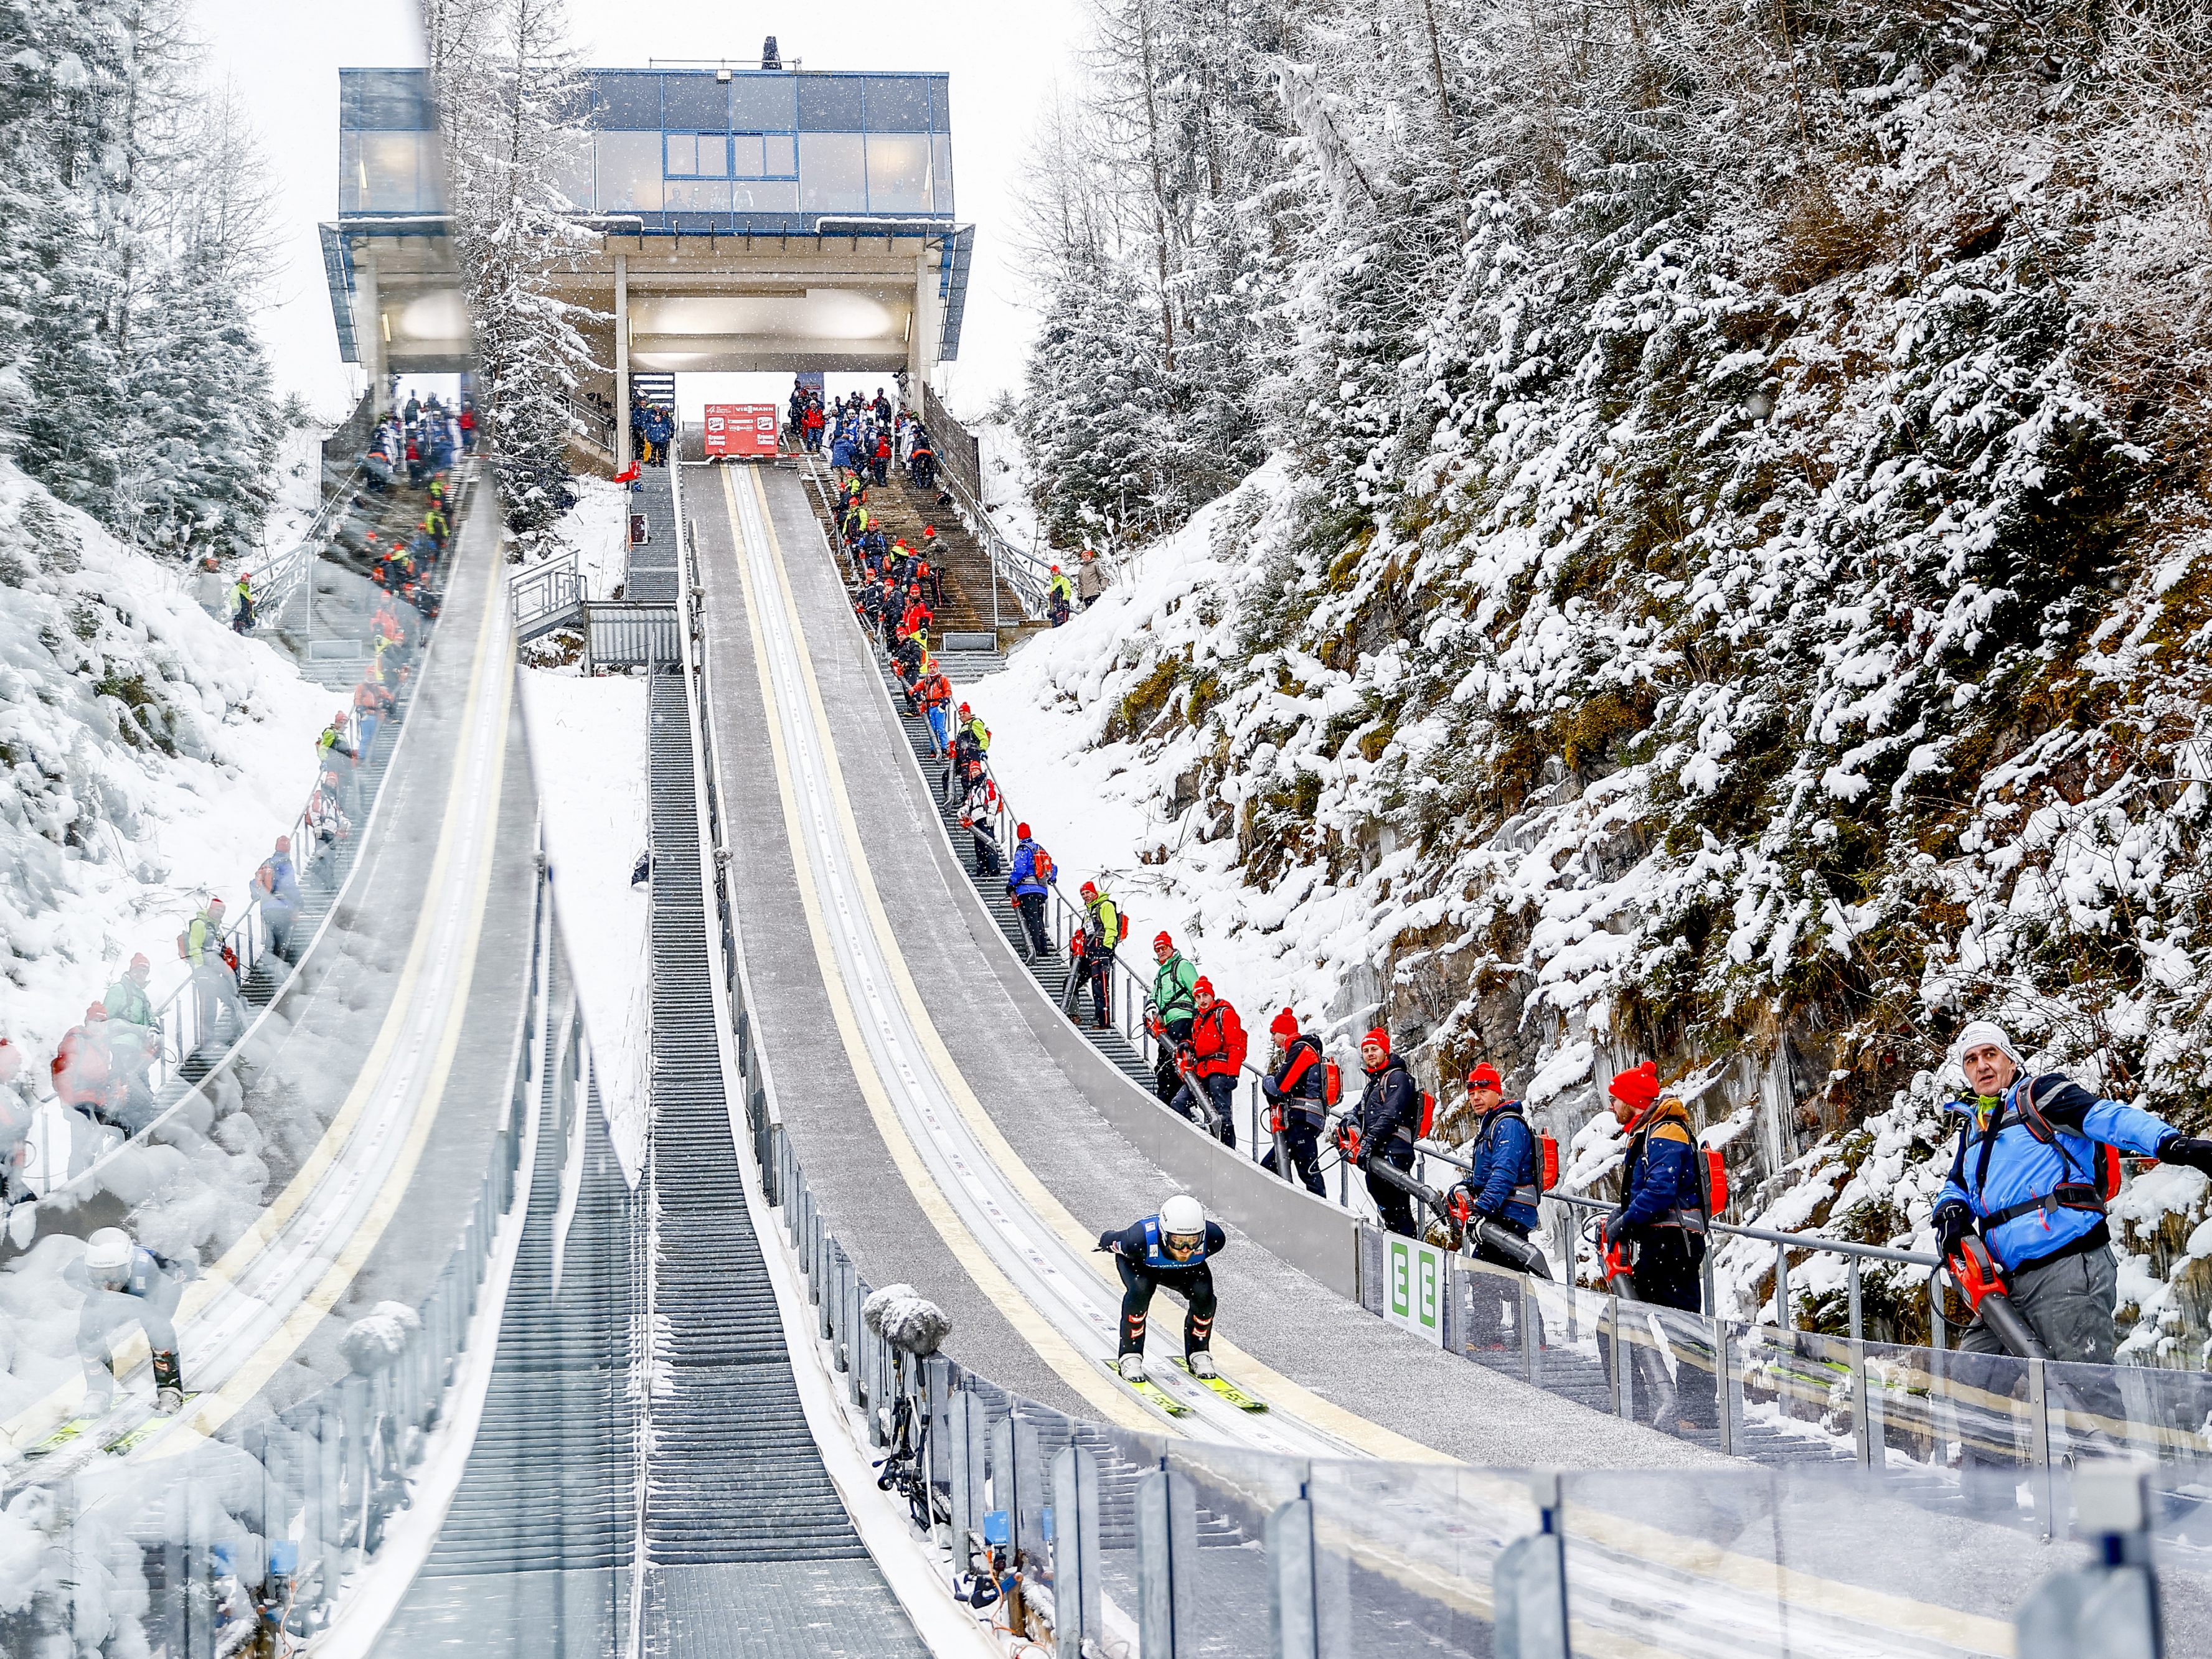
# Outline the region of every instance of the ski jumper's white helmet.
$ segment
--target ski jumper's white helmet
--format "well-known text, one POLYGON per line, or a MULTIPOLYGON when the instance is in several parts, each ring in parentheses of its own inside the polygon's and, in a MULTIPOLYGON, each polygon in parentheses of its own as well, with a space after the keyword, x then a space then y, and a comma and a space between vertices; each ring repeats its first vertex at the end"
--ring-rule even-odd
POLYGON ((96 1231, 88 1239, 84 1261, 88 1272, 96 1279, 114 1279, 125 1276, 129 1270, 133 1248, 130 1236, 121 1229, 110 1227, 96 1231))
POLYGON ((1200 1202, 1189 1194, 1176 1194, 1164 1202, 1158 1215, 1162 1234, 1170 1237, 1203 1238, 1206 1219, 1200 1202))

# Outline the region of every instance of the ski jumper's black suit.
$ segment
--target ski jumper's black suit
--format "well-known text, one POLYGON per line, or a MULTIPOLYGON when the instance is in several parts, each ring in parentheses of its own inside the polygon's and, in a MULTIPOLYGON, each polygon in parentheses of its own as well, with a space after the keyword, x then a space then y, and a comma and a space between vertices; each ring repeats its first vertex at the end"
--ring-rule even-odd
POLYGON ((1188 1305, 1184 1333, 1186 1357, 1208 1349, 1218 1304, 1208 1260, 1225 1249, 1225 1234, 1218 1223, 1206 1222, 1200 1247, 1187 1259, 1178 1260, 1166 1253, 1158 1216, 1153 1215, 1119 1231, 1109 1231, 1100 1235, 1099 1248, 1114 1253, 1125 1291, 1121 1314, 1119 1356, 1143 1352, 1149 1307, 1156 1290, 1164 1285, 1183 1297, 1188 1305))

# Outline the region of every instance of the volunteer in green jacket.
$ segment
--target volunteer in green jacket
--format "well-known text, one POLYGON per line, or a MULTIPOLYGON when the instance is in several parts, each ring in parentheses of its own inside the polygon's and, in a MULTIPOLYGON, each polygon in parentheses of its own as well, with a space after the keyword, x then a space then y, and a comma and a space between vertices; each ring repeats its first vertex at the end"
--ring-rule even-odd
POLYGON ((1195 965, 1176 951, 1170 934, 1164 930, 1153 940, 1157 972, 1152 995, 1153 1032, 1156 1046, 1156 1090, 1162 1102, 1172 1101, 1183 1082, 1175 1060, 1178 1046, 1189 1039, 1197 1012, 1194 991, 1198 975, 1195 965))

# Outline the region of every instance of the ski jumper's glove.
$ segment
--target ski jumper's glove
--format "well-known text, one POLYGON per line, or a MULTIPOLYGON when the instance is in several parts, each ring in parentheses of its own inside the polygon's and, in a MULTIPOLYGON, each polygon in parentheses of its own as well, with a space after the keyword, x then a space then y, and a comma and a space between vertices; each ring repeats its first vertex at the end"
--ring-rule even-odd
POLYGON ((2181 1164, 2212 1174, 2212 1139, 2190 1136, 2178 1133, 2160 1142, 2157 1154, 2158 1161, 2181 1164))
MULTIPOLYGON (((1947 1259, 1954 1254, 1960 1245, 1973 1231, 1973 1217, 1970 1206, 1961 1200, 1954 1199, 1936 1206, 1932 1217, 1936 1234, 1937 1253, 1947 1259)), ((2208 1148, 2212 1148, 2212 1142, 2207 1142, 2208 1148)))

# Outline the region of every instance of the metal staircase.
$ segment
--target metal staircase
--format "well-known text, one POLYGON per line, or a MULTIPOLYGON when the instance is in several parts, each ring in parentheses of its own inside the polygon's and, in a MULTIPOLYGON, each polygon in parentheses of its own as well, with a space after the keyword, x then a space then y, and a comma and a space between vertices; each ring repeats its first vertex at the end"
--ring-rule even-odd
POLYGON ((746 1206, 719 1050, 690 721, 682 677, 672 672, 655 673, 651 688, 652 1075, 654 1115, 647 1166, 655 1218, 652 1261, 653 1369, 645 1523, 649 1563, 644 1610, 648 1654, 774 1652, 917 1656, 922 1650, 854 1528, 810 1435, 770 1279, 746 1206), (804 1647, 789 1621, 795 1592, 808 1606, 804 1647))

